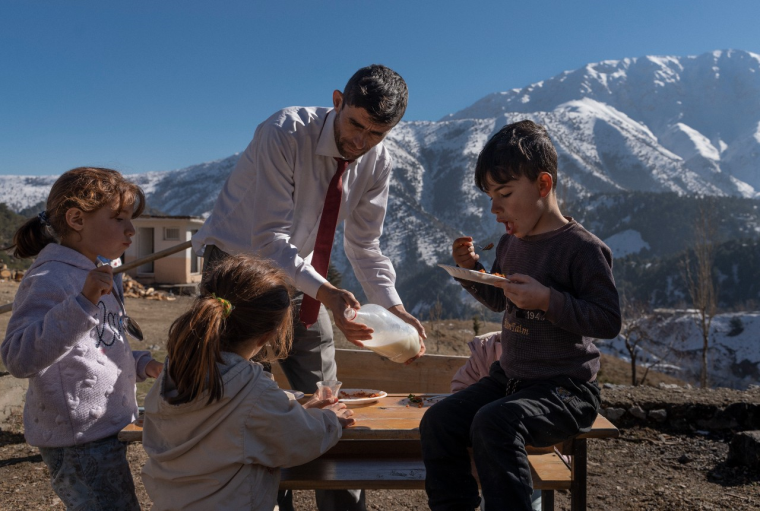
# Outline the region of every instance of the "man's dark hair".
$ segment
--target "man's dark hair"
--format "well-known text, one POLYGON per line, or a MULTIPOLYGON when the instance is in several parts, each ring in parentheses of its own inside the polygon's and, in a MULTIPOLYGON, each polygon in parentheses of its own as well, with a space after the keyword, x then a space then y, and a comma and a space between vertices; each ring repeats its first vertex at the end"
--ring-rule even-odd
POLYGON ((407 85, 401 76, 394 71, 382 65, 374 64, 360 69, 350 78, 343 91, 343 100, 345 105, 362 108, 366 110, 373 121, 379 124, 388 125, 395 124, 403 117, 407 105, 408 95, 407 85))
POLYGON ((486 191, 488 175, 496 183, 503 184, 524 176, 535 182, 542 171, 551 174, 553 182, 553 191, 557 188, 557 154, 545 127, 528 120, 524 120, 504 126, 488 141, 478 157, 475 172, 475 183, 481 191, 486 191))

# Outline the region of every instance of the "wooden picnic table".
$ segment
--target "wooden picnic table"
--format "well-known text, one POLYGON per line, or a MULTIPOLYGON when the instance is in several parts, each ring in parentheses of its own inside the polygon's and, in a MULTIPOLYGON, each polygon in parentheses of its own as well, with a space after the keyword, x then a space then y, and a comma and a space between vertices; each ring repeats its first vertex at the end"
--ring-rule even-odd
MULTIPOLYGON (((422 417, 428 408, 449 394, 416 394, 423 400, 420 404, 409 402, 408 393, 393 393, 372 403, 352 407, 357 425, 345 429, 339 442, 319 458, 303 465, 282 469, 280 489, 424 489, 425 469, 422 461, 419 426, 422 417)), ((571 510, 576 511, 586 509, 587 450, 586 439, 591 438, 610 438, 619 436, 617 428, 600 415, 591 430, 555 447, 544 449, 528 449, 534 488, 542 490, 542 508, 547 511, 554 508, 554 490, 571 489, 571 510), (559 454, 570 454, 570 462, 565 461, 559 454)), ((118 436, 122 441, 140 441, 142 437, 142 421, 138 420, 124 428, 118 436)))
MULTIPOLYGON (((356 422, 355 426, 344 429, 341 441, 356 440, 419 440, 419 425, 424 411, 447 394, 420 394, 423 400, 422 407, 408 401, 408 394, 393 393, 372 403, 351 406, 356 422)), ((121 441, 141 441, 143 420, 141 418, 122 429, 118 436, 121 441)), ((301 399, 302 402, 310 396, 301 399)))

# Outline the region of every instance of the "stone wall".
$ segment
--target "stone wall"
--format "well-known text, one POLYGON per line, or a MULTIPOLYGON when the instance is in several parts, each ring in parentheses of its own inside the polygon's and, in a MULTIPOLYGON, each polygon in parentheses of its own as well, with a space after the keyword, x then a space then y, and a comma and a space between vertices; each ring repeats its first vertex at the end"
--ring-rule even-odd
POLYGON ((661 384, 659 388, 647 387, 636 387, 605 384, 602 390, 602 414, 618 427, 649 426, 674 432, 689 433, 699 431, 733 432, 760 429, 760 388, 754 387, 746 391, 738 391, 730 389, 694 389, 689 386, 681 387, 677 385, 661 384))

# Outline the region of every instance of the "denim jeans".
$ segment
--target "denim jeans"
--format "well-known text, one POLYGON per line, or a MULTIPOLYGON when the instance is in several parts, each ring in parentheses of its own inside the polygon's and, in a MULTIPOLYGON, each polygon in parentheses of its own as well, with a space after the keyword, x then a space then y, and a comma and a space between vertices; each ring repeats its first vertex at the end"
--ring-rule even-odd
POLYGON ((118 440, 116 436, 113 436, 72 447, 53 448, 40 448, 40 453, 49 470, 53 489, 69 511, 139 511, 140 507, 135 492, 134 484, 126 456, 126 444, 118 440))
POLYGON ((489 376, 432 406, 424 415, 420 426, 423 458, 427 473, 425 485, 430 508, 434 511, 472 511, 479 506, 478 486, 472 475, 468 447, 472 447, 474 460, 480 480, 486 510, 531 510, 532 480, 525 446, 547 447, 563 441, 591 428, 598 412, 600 399, 598 385, 565 377, 521 382, 516 392, 505 396, 508 379, 497 361, 491 367, 489 376))

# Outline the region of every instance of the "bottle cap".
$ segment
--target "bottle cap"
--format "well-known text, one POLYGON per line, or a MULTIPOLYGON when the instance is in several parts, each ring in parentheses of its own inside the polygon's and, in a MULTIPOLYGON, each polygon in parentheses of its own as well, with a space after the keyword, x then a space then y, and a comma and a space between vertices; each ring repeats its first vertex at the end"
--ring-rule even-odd
POLYGON ((347 308, 346 308, 344 312, 344 316, 347 320, 352 321, 357 317, 357 313, 355 309, 349 307, 347 308))

